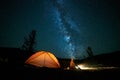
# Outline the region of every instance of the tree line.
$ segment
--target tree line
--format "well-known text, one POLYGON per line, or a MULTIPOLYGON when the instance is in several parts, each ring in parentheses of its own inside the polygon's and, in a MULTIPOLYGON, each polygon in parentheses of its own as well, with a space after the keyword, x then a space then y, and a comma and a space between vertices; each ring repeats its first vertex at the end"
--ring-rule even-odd
MULTIPOLYGON (((33 54, 33 52, 37 51, 35 50, 36 40, 36 30, 32 30, 27 36, 24 36, 24 41, 21 48, 23 49, 21 50, 27 51, 25 52, 29 55, 33 54)), ((88 57, 93 57, 94 55, 93 56, 93 51, 91 47, 89 45, 86 49, 86 51, 88 55, 88 57)))

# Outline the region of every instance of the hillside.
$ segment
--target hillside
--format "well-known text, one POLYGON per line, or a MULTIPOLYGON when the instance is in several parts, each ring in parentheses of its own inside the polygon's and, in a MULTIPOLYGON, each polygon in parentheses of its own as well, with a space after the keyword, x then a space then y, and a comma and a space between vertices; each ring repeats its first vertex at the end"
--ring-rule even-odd
MULTIPOLYGON (((92 57, 90 57, 80 60, 76 60, 76 59, 74 60, 75 64, 85 63, 90 64, 101 64, 105 66, 118 66, 120 67, 119 61, 120 55, 120 51, 114 51, 116 52, 106 53, 102 53, 101 55, 97 55, 92 57)), ((25 51, 21 50, 18 48, 6 48, 0 47, 0 63, 6 63, 4 64, 8 63, 9 65, 9 63, 13 65, 13 64, 15 65, 19 65, 24 64, 24 62, 29 56, 26 55, 25 51)), ((67 59, 57 58, 60 63, 61 67, 64 68, 68 67, 70 62, 70 59, 67 59)))
POLYGON ((92 56, 94 57, 89 57, 80 61, 84 62, 83 63, 85 62, 93 64, 100 64, 106 66, 115 66, 120 67, 119 61, 120 55, 120 51, 116 51, 114 52, 108 53, 104 53, 100 55, 92 56))
MULTIPOLYGON (((84 63, 94 65, 100 65, 109 66, 113 66, 120 67, 119 61, 120 55, 120 51, 114 51, 116 52, 107 53, 103 53, 99 55, 94 55, 96 56, 86 58, 81 60, 74 59, 74 61, 76 65, 79 64, 84 63)), ((64 59, 58 58, 58 59, 60 63, 62 68, 68 67, 70 63, 70 59, 64 59)))
MULTIPOLYGON (((62 68, 58 69, 46 68, 45 67, 41 68, 37 68, 32 66, 26 65, 25 67, 24 62, 24 61, 27 57, 23 58, 25 57, 20 54, 22 54, 25 52, 17 48, 0 48, 0 64, 3 64, 2 65, 0 65, 1 77, 4 77, 2 78, 7 79, 9 77, 9 79, 16 80, 22 80, 20 79, 26 80, 30 79, 31 80, 41 80, 39 79, 49 80, 47 79, 55 80, 59 79, 64 80, 68 80, 68 79, 72 80, 76 79, 77 80, 79 79, 84 80, 108 80, 112 79, 116 80, 120 79, 119 75, 120 73, 120 69, 110 69, 104 70, 106 69, 100 70, 91 71, 87 70, 69 70, 61 69, 68 67, 70 62, 70 59, 64 59, 58 58, 58 59, 60 63, 62 68), (6 65, 4 66, 2 66, 4 64, 6 65), (8 76, 12 75, 11 77, 8 76)), ((120 51, 115 51, 117 52, 108 53, 94 56, 90 58, 88 58, 81 60, 74 60, 75 64, 85 63, 92 64, 96 64, 96 65, 100 64, 108 66, 118 66, 120 67, 119 63, 120 51)))

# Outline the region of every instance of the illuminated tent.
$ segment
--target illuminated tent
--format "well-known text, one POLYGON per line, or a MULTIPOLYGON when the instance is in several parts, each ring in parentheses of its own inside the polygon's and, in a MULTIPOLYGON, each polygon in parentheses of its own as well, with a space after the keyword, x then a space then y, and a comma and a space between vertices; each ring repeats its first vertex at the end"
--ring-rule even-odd
POLYGON ((52 53, 44 51, 41 51, 37 52, 27 59, 25 62, 27 64, 33 65, 38 67, 42 67, 55 68, 60 68, 60 65, 57 59, 52 53))

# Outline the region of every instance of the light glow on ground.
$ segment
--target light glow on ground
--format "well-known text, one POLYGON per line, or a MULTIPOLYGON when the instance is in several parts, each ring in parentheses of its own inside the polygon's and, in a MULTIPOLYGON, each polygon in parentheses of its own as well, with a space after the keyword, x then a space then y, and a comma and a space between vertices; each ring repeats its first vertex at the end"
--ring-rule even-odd
POLYGON ((97 65, 95 66, 83 64, 80 64, 74 67, 79 70, 79 69, 82 70, 97 70, 110 69, 116 69, 118 67, 110 67, 98 66, 97 65))

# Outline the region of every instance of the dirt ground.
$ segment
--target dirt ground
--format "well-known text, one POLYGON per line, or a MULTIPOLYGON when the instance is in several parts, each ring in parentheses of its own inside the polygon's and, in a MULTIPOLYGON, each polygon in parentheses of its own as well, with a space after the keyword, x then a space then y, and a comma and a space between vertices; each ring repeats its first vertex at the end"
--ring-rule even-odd
POLYGON ((1 67, 1 78, 0 80, 10 80, 8 79, 13 80, 49 80, 47 79, 52 80, 120 80, 120 71, 119 69, 113 70, 108 70, 92 71, 86 71, 78 70, 80 71, 72 70, 57 69, 41 68, 36 68, 20 67, 6 67, 8 66, 4 67, 3 70, 1 67))

